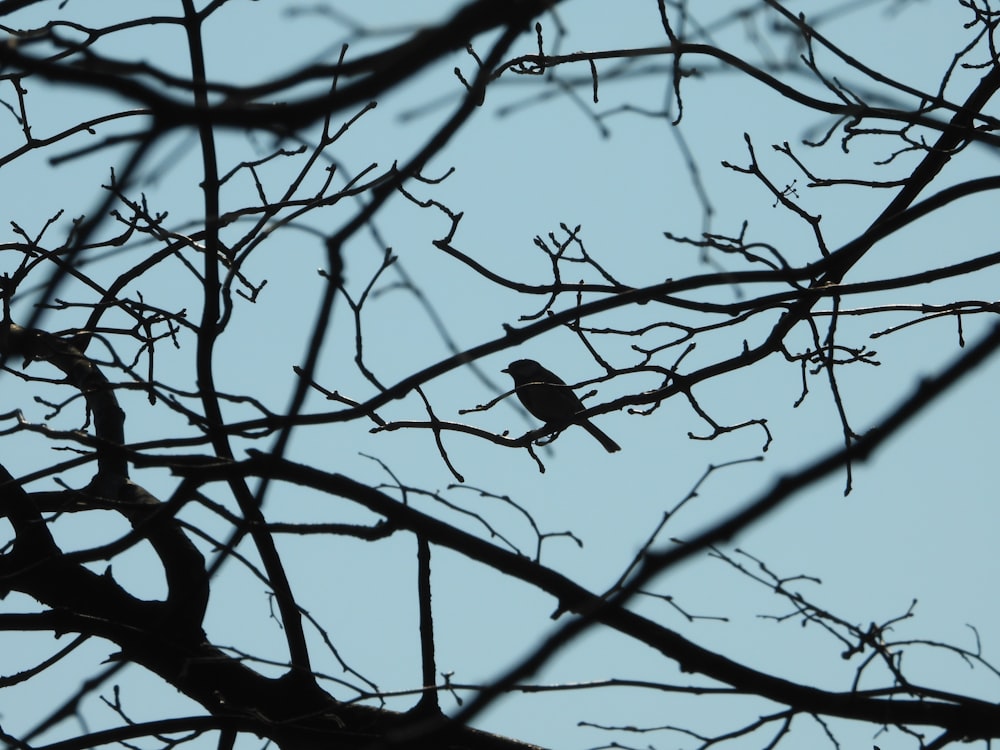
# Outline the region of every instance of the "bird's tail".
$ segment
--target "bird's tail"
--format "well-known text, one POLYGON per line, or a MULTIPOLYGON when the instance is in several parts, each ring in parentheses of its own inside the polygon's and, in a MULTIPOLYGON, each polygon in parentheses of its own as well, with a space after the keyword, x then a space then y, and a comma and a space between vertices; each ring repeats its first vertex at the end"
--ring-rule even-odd
POLYGON ((607 452, 611 453, 620 451, 621 447, 609 436, 588 420, 581 423, 584 428, 600 442, 607 452))

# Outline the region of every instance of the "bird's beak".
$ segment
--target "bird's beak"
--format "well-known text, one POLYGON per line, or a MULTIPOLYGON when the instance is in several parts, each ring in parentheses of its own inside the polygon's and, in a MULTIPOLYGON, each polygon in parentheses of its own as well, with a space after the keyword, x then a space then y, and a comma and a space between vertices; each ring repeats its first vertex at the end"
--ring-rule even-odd
POLYGON ((508 374, 510 374, 510 369, 509 367, 501 370, 501 372, 508 374))

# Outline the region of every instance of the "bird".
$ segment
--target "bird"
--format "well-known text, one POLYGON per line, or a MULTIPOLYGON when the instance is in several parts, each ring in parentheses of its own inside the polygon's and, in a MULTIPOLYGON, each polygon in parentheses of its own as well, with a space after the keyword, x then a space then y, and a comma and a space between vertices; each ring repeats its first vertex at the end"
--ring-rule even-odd
POLYGON ((622 448, 588 419, 580 419, 577 415, 586 409, 574 391, 559 377, 532 359, 521 359, 510 363, 502 372, 509 374, 515 382, 515 390, 520 401, 527 411, 550 426, 564 427, 574 423, 578 424, 594 436, 609 453, 617 452, 622 448))

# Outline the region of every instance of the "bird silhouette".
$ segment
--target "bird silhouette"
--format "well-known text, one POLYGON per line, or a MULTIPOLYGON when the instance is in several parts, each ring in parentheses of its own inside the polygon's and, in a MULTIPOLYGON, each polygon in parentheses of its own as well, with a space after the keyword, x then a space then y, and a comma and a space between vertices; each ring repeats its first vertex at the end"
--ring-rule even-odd
POLYGON ((578 424, 596 438, 609 453, 621 450, 618 444, 588 419, 580 419, 577 415, 586 409, 579 398, 562 379, 533 360, 521 359, 513 362, 502 371, 510 375, 515 382, 515 390, 520 401, 527 411, 550 426, 563 427, 573 424, 578 424))

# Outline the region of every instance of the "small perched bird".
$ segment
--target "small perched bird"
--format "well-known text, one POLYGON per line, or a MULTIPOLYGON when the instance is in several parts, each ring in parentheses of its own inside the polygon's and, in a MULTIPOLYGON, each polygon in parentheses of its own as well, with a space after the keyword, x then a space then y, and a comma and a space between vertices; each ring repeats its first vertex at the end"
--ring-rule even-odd
POLYGON ((577 423, 595 437, 609 453, 621 450, 618 444, 588 419, 580 419, 576 416, 585 409, 580 399, 562 379, 533 360, 523 359, 513 362, 503 371, 514 379, 516 393, 519 399, 528 412, 548 425, 562 427, 577 423))

